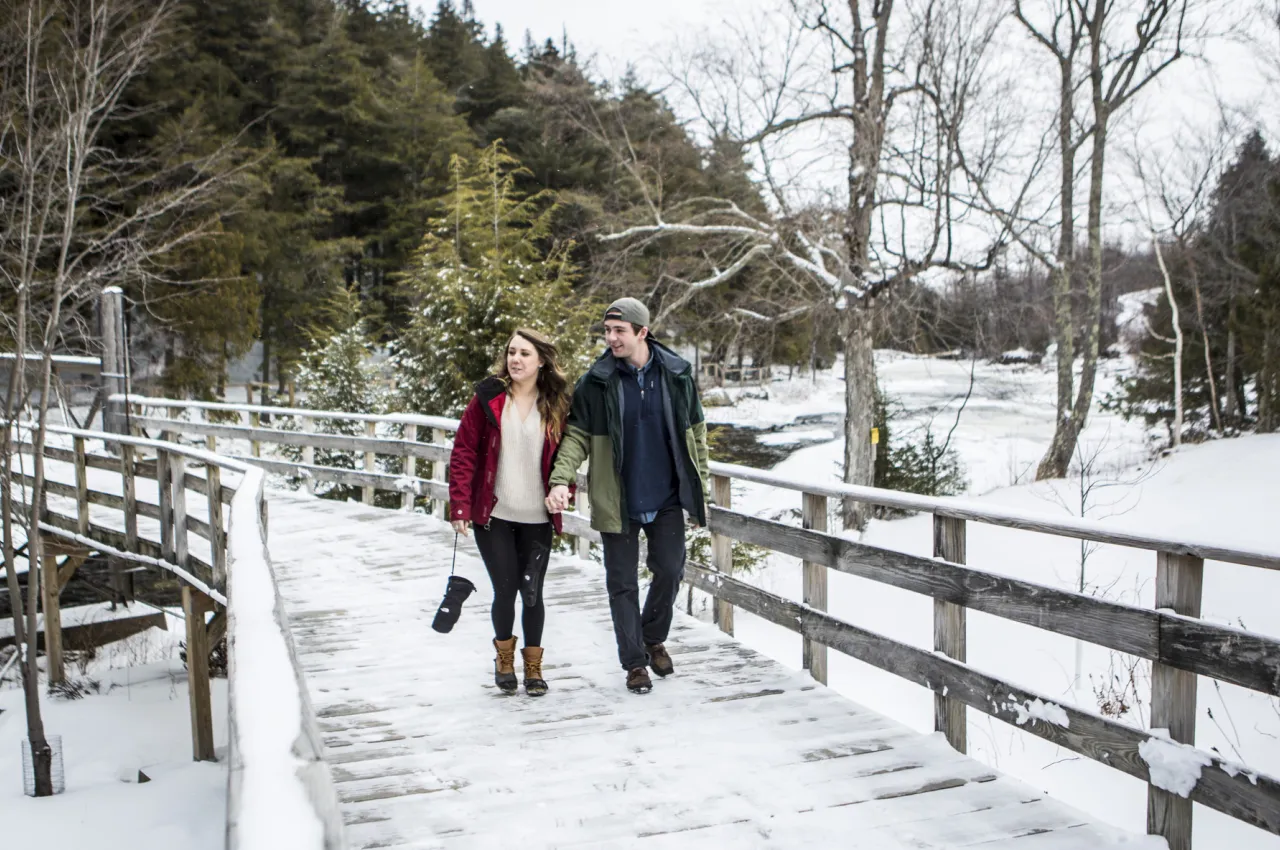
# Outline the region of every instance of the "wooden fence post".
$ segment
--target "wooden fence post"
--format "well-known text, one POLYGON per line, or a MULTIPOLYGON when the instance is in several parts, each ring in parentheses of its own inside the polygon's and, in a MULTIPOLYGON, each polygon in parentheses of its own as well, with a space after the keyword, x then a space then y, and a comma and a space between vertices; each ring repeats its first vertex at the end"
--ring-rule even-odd
MULTIPOLYGON (((431 480, 442 483, 446 481, 446 471, 447 463, 443 460, 433 462, 431 480)), ((443 520, 447 519, 447 500, 438 498, 433 500, 432 513, 438 519, 443 520)), ((441 429, 433 429, 432 436, 432 442, 437 445, 444 446, 447 439, 447 432, 441 429)))
MULTIPOLYGON (((261 421, 260 414, 256 412, 249 412, 249 423, 251 428, 256 428, 260 427, 261 421)), ((256 458, 261 457, 261 443, 256 439, 251 441, 251 455, 256 458)), ((251 397, 251 385, 250 387, 250 399, 251 397)))
MULTIPOLYGON (((60 589, 59 572, 56 556, 60 548, 47 539, 47 535, 40 535, 39 579, 42 593, 43 623, 48 681, 50 685, 62 683, 65 679, 60 612, 60 589)), ((36 581, 34 569, 27 581, 36 581)), ((39 637, 28 635, 29 639, 35 640, 39 637)))
MULTIPOLYGON (((960 662, 966 662, 966 610, 959 605, 934 599, 934 650, 960 662)), ((935 730, 943 732, 950 745, 961 753, 967 752, 967 712, 965 704, 959 700, 935 693, 935 730)), ((934 515, 934 556, 952 563, 964 564, 966 560, 966 526, 964 520, 934 515)))
MULTIPOLYGON (((134 460, 135 456, 133 445, 120 445, 120 456, 124 504, 125 552, 136 553, 138 548, 136 484, 134 460)), ((120 599, 131 603, 134 599, 133 574, 125 571, 123 560, 119 559, 112 559, 111 564, 113 586, 120 599)))
MULTIPOLYGON (((733 565, 732 538, 712 533, 711 537, 712 545, 712 561, 717 570, 727 575, 731 574, 733 565)), ((711 483, 712 501, 719 507, 726 509, 731 508, 731 478, 713 474, 711 483)), ((730 603, 716 598, 714 610, 715 620, 721 631, 729 635, 734 635, 734 609, 730 603)))
MULTIPOLYGON (((828 568, 822 563, 803 562, 803 602, 812 609, 826 612, 828 604, 828 568)), ((825 533, 828 529, 828 501, 826 496, 803 492, 803 528, 825 533)), ((804 640, 802 666, 817 681, 827 685, 828 680, 827 669, 828 654, 826 645, 809 640, 804 640)))
POLYGON ((89 512, 86 447, 84 438, 76 435, 73 439, 77 498, 77 530, 80 535, 88 536, 90 521, 89 512))
MULTIPOLYGON (((374 452, 364 452, 364 469, 367 473, 376 471, 376 457, 374 452)), ((372 505, 374 502, 374 496, 375 488, 371 485, 363 486, 362 497, 363 504, 372 505)), ((376 437, 376 421, 369 421, 365 423, 365 435, 370 438, 376 437)))
POLYGON ((162 559, 172 562, 175 556, 175 548, 171 478, 169 470, 170 456, 168 451, 159 450, 156 459, 156 480, 158 493, 162 559))
MULTIPOLYGON (((408 478, 416 478, 416 457, 406 452, 404 459, 404 466, 403 477, 408 478)), ((402 490, 401 505, 402 510, 410 511, 414 508, 415 492, 408 489, 402 490)), ((408 424, 406 427, 405 438, 408 442, 413 443, 417 441, 417 424, 408 424)))
MULTIPOLYGON (((575 493, 576 511, 586 519, 590 516, 590 507, 588 491, 580 486, 575 493)), ((579 559, 587 561, 590 557, 590 549, 591 543, 588 538, 579 536, 576 540, 576 554, 579 559)))
MULTIPOLYGON (((302 463, 308 466, 313 466, 315 463, 315 450, 314 446, 304 446, 302 449, 302 463)), ((303 433, 311 434, 316 432, 316 424, 314 418, 305 415, 302 419, 302 429, 303 433)), ((305 480, 305 486, 306 490, 309 495, 315 495, 316 482, 312 474, 308 474, 305 480)))
POLYGON ((182 600, 186 629, 186 654, 193 749, 193 759, 197 761, 215 761, 210 688, 209 659, 210 650, 208 629, 206 625, 205 614, 213 609, 212 601, 203 594, 184 584, 182 588, 182 600))
POLYGON ((188 550, 187 512, 185 482, 186 468, 185 459, 182 455, 174 454, 169 459, 171 498, 173 520, 174 562, 185 570, 189 565, 188 550))
POLYGON ((226 572, 227 560, 225 532, 223 526, 223 515, 221 495, 221 483, 220 468, 210 463, 206 468, 206 493, 210 531, 211 562, 214 586, 221 591, 226 589, 226 572))
MULTIPOLYGON (((1197 697, 1197 675, 1158 663, 1152 663, 1152 697, 1150 715, 1152 728, 1168 728, 1171 739, 1180 743, 1194 746, 1197 697)), ((1189 617, 1200 618, 1203 582, 1203 559, 1192 556, 1158 551, 1155 602, 1156 609, 1166 608, 1189 617)), ((1192 801, 1149 784, 1147 823, 1148 834, 1164 836, 1171 850, 1190 850, 1192 843, 1192 801)))

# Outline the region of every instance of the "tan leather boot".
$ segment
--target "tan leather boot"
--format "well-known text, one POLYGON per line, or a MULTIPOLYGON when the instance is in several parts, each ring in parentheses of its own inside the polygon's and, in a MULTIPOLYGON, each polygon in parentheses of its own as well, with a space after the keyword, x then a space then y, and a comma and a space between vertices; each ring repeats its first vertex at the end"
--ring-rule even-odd
POLYGON ((503 693, 512 694, 518 690, 518 684, 514 668, 514 658, 517 638, 513 635, 511 638, 501 641, 495 638, 493 642, 497 653, 494 666, 495 676, 495 684, 503 693))
POLYGON ((539 647, 526 647, 521 650, 524 666, 524 685, 527 694, 531 696, 540 696, 546 694, 548 690, 547 682, 542 678, 542 666, 543 648, 539 647))

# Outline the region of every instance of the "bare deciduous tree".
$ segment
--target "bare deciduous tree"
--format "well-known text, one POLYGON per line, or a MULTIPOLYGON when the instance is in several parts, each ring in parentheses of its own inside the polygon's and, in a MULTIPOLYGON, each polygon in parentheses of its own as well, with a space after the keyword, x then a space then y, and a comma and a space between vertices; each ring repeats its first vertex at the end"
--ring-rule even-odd
POLYGON ((1033 250, 1053 273, 1057 361, 1057 413, 1054 438, 1036 472, 1039 479, 1065 476, 1092 405, 1101 336, 1104 192, 1109 136, 1114 120, 1200 37, 1187 23, 1199 4, 1196 0, 1142 0, 1135 8, 1124 7, 1112 0, 1014 0, 1014 14, 1030 38, 1047 52, 1058 71, 1058 96, 1053 122, 1056 128, 1059 177, 1056 250, 1033 250), (1087 257, 1076 256, 1077 184, 1081 155, 1088 165, 1086 238, 1087 257), (1075 316, 1076 285, 1084 280, 1084 316, 1075 316), (1074 369, 1077 354, 1082 361, 1078 386, 1074 369))
MULTIPOLYGON (((992 4, 960 0, 791 0, 785 14, 726 29, 728 34, 683 51, 667 64, 674 91, 698 117, 698 129, 708 138, 730 139, 744 146, 770 196, 769 214, 751 214, 723 198, 703 198, 666 208, 647 192, 647 221, 621 226, 604 239, 628 245, 675 237, 717 245, 701 276, 680 282, 691 289, 719 286, 751 266, 768 263, 798 286, 818 287, 797 309, 840 310, 845 382, 845 482, 865 485, 873 482, 875 373, 870 316, 876 298, 891 287, 934 269, 969 271, 988 268, 1004 246, 1004 228, 968 221, 961 148, 975 135, 988 149, 995 143, 982 133, 975 106, 988 93, 987 55, 1006 12, 992 4), (819 170, 841 183, 837 189, 823 190, 819 170)), ((866 518, 860 505, 845 505, 845 525, 860 526, 866 518)), ((633 159, 628 173, 641 184, 647 177, 633 159)))
POLYGON ((0 303, 5 304, 3 335, 16 353, 7 391, 0 445, 3 554, 21 659, 29 737, 34 758, 37 796, 51 794, 50 751, 40 713, 37 655, 37 578, 44 555, 40 522, 47 478, 43 462, 52 386, 52 357, 106 286, 127 283, 138 286, 167 277, 172 255, 215 230, 222 202, 239 168, 235 145, 211 142, 195 114, 188 114, 167 127, 152 150, 127 155, 106 146, 106 137, 118 124, 138 115, 126 98, 130 86, 161 53, 172 7, 166 0, 5 0, 0 3, 0 283, 0 303), (25 605, 18 593, 16 541, 20 530, 25 538, 29 573, 25 605), (25 479, 14 474, 26 451, 34 459, 25 479))

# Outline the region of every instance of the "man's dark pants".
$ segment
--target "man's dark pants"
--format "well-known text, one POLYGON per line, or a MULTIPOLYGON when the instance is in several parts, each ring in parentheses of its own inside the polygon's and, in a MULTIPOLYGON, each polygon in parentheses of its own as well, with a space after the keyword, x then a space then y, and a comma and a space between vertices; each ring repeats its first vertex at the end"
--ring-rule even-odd
POLYGON ((632 519, 626 532, 602 534, 606 582, 621 665, 626 670, 648 665, 646 646, 666 641, 672 620, 674 603, 683 577, 686 553, 684 513, 679 506, 661 510, 652 522, 642 525, 632 519), (648 543, 647 567, 653 577, 642 612, 639 605, 638 569, 639 534, 642 527, 648 543))

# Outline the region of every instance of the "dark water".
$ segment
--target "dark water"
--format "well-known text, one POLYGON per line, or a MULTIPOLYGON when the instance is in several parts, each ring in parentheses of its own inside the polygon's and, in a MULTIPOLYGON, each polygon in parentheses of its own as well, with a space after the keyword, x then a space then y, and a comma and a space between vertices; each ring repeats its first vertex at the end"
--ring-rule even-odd
POLYGON ((714 460, 762 469, 770 468, 784 460, 799 449, 829 441, 809 439, 783 445, 768 445, 759 443, 759 437, 766 434, 785 433, 794 429, 828 428, 833 433, 839 433, 841 422, 840 417, 834 413, 799 417, 789 425, 765 429, 726 424, 709 424, 709 438, 712 442, 711 455, 714 460))

